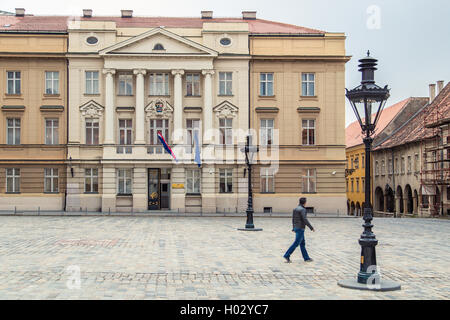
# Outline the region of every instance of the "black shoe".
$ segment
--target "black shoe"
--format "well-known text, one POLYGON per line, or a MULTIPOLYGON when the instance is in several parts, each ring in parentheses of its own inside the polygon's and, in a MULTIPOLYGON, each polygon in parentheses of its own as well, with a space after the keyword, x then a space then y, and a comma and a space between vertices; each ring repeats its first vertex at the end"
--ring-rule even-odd
POLYGON ((286 263, 291 263, 291 261, 289 257, 284 257, 284 258, 286 261, 286 263))
POLYGON ((310 259, 304 261, 307 262, 313 262, 314 260, 310 258, 310 259))

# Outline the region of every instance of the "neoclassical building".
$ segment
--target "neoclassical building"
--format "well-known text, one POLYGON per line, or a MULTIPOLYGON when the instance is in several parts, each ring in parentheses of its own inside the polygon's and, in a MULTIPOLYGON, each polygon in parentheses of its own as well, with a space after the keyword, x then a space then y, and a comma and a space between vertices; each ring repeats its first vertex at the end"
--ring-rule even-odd
POLYGON ((154 18, 132 17, 132 11, 122 10, 122 17, 95 17, 90 10, 85 10, 83 17, 68 22, 69 45, 68 51, 70 120, 68 150, 68 210, 81 210, 110 212, 131 210, 135 212, 166 209, 181 211, 212 212, 235 212, 245 210, 246 200, 243 155, 239 148, 244 141, 248 126, 248 66, 250 58, 248 47, 250 28, 246 14, 240 19, 214 19, 211 12, 202 12, 202 18, 154 18), (173 151, 177 161, 165 152, 158 136, 159 132, 173 151))

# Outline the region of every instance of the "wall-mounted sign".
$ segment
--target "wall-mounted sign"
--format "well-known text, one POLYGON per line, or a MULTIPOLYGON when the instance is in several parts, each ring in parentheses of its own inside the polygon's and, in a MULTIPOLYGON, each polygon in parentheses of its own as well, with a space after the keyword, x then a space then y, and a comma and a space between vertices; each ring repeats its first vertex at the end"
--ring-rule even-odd
POLYGON ((157 113, 161 113, 163 110, 163 104, 162 102, 159 102, 155 103, 155 109, 157 113))
POLYGON ((172 188, 175 189, 183 189, 184 188, 184 184, 172 184, 172 188))

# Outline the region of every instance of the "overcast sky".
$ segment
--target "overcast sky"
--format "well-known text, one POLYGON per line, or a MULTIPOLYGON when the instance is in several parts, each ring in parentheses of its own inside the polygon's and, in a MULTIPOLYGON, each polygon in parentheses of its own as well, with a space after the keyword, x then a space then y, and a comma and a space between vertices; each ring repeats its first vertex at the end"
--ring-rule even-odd
MULTIPOLYGON (((153 16, 199 16, 201 10, 213 10, 215 16, 230 17, 240 17, 242 10, 256 10, 259 18, 314 28, 331 32, 344 32, 347 36, 346 46, 347 54, 352 56, 352 60, 346 64, 346 87, 350 89, 359 84, 360 74, 357 70, 358 61, 369 49, 373 57, 379 59, 379 69, 374 76, 378 85, 388 84, 391 89, 391 96, 386 107, 411 96, 428 96, 428 84, 441 80, 448 82, 450 78, 450 1, 446 0, 263 0, 167 0, 159 1, 127 0, 125 4, 120 1, 108 0, 67 0, 61 1, 39 0, 20 0, 2 3, 0 10, 14 12, 15 7, 24 7, 29 14, 44 15, 80 15, 84 8, 93 9, 93 15, 120 15, 120 9, 133 9, 134 15, 153 16)), ((356 119, 347 101, 346 114, 346 125, 356 119)))

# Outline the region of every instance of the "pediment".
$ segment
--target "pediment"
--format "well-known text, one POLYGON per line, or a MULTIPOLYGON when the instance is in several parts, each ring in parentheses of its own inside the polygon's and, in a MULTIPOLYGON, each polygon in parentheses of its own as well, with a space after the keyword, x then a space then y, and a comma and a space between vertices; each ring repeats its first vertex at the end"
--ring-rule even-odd
POLYGON ((142 34, 123 41, 104 49, 99 52, 100 55, 113 56, 122 55, 143 56, 209 56, 214 57, 218 55, 217 52, 193 41, 161 28, 155 28, 142 34))
POLYGON ((234 118, 237 114, 239 110, 239 108, 230 102, 226 100, 225 100, 213 108, 213 110, 218 118, 234 118))
POLYGON ((157 100, 152 100, 145 108, 146 117, 151 118, 159 118, 163 117, 166 118, 170 118, 173 112, 173 108, 168 101, 160 99, 155 99, 157 100))
POLYGON ((81 115, 87 117, 101 117, 104 111, 104 107, 95 101, 94 100, 90 100, 84 104, 79 107, 80 109, 81 115))

